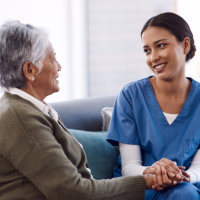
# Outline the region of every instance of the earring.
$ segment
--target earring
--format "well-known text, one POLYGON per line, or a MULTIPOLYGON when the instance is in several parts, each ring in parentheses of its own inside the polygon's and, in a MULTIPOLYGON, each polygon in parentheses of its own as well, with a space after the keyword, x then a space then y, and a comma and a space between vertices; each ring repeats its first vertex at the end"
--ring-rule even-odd
POLYGON ((35 77, 32 77, 31 80, 34 81, 35 79, 35 77))

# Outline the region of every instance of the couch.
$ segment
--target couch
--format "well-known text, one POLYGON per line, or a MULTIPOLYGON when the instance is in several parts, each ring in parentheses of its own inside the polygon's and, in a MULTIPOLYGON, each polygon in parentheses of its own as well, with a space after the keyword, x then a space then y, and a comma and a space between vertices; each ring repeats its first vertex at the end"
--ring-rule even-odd
POLYGON ((102 109, 106 107, 112 107, 115 100, 115 96, 107 96, 103 97, 97 97, 80 99, 54 103, 50 105, 58 112, 59 116, 72 135, 82 144, 87 156, 89 168, 91 169, 92 174, 95 179, 107 179, 113 177, 113 167, 117 165, 118 152, 116 148, 109 144, 106 140, 107 130, 102 131, 103 123, 102 109))

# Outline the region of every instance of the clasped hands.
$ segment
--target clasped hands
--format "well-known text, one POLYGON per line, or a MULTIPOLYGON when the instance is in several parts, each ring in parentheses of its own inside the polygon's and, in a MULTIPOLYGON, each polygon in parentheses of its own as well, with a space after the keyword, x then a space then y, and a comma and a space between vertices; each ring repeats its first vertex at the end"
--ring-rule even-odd
POLYGON ((149 189, 151 188, 155 190, 162 190, 175 185, 178 184, 183 181, 188 182, 190 182, 190 177, 185 170, 184 172, 185 168, 184 166, 177 166, 176 162, 174 162, 168 159, 164 158, 162 158, 162 159, 156 162, 151 166, 146 168, 143 172, 143 175, 148 178, 144 180, 146 180, 148 179, 147 184, 147 188, 149 189))

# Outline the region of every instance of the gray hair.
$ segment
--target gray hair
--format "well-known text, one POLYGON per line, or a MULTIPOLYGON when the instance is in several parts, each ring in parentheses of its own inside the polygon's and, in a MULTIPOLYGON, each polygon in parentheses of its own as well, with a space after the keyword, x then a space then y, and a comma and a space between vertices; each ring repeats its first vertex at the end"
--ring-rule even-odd
POLYGON ((47 50, 49 44, 48 35, 46 31, 40 28, 38 28, 28 24, 23 24, 18 21, 11 21, 7 22, 0 27, 0 86, 3 88, 15 87, 20 88, 25 86, 26 80, 22 70, 24 62, 28 61, 34 64, 38 68, 40 73, 42 66, 42 62, 45 54, 46 48, 47 50))

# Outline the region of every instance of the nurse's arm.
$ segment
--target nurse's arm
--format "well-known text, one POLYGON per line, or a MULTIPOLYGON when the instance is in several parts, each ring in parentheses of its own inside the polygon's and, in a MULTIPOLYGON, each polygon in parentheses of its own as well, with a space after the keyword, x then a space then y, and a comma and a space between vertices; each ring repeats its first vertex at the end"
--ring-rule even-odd
POLYGON ((198 149, 191 163, 191 165, 187 171, 186 171, 190 176, 190 182, 193 183, 200 182, 200 149, 198 149))

